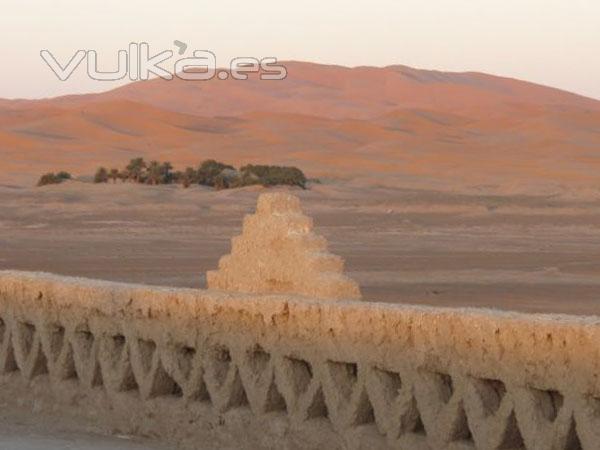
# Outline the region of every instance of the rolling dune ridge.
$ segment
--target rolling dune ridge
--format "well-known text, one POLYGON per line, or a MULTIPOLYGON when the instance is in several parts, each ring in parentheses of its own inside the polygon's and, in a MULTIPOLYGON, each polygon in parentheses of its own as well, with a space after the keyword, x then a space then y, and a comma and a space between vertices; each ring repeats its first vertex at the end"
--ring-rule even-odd
POLYGON ((520 192, 574 189, 594 189, 600 186, 600 159, 596 153, 600 145, 600 101, 525 82, 477 73, 449 73, 411 69, 403 66, 350 68, 293 62, 289 62, 287 79, 281 81, 237 80, 200 82, 156 80, 134 83, 109 92, 34 101, 0 101, 0 183, 31 186, 42 172, 64 169, 79 175, 90 175, 98 165, 121 166, 135 156, 172 161, 175 166, 197 165, 203 159, 214 157, 236 165, 261 162, 298 165, 312 177, 355 179, 367 184, 459 190, 480 189, 520 192))

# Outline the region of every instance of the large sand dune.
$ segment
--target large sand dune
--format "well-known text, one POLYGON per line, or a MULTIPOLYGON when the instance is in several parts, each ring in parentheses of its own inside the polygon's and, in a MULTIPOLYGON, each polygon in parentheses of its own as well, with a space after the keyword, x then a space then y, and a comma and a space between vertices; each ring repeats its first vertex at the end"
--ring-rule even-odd
POLYGON ((600 101, 525 82, 476 73, 449 73, 417 70, 401 66, 351 68, 288 62, 288 79, 281 81, 220 81, 201 82, 156 80, 134 83, 106 93, 33 101, 0 101, 0 183, 31 185, 42 172, 64 169, 79 175, 89 175, 98 165, 121 166, 135 156, 169 160, 177 166, 196 165, 203 159, 215 157, 234 164, 266 162, 298 165, 313 177, 359 179, 368 184, 450 189, 481 189, 521 191, 600 187, 600 101))

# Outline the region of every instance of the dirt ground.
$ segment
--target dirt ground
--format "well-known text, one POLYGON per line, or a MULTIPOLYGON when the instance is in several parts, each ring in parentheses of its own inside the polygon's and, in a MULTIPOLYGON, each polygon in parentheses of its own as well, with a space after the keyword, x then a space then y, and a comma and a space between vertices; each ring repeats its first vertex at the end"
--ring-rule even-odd
MULTIPOLYGON (((329 240, 331 250, 346 259, 348 273, 360 283, 366 300, 373 301, 450 306, 474 306, 526 311, 595 315, 600 313, 600 195, 598 191, 541 193, 534 195, 477 192, 457 193, 369 186, 339 181, 317 184, 307 191, 293 191, 301 197, 305 211, 315 219, 316 230, 329 240)), ((104 185, 70 182, 62 185, 39 188, 0 187, 0 269, 17 269, 149 284, 191 287, 205 287, 204 271, 216 267, 219 257, 229 251, 229 239, 240 232, 243 215, 253 210, 260 188, 215 192, 198 186, 186 190, 176 186, 147 187, 128 184, 104 185)))
POLYGON ((109 437, 87 433, 68 431, 58 432, 52 428, 43 428, 33 423, 0 423, 0 448, 8 450, 160 450, 166 450, 166 446, 148 442, 142 442, 128 438, 109 437))
POLYGON ((0 450, 172 450, 171 446, 149 440, 121 434, 115 432, 109 435, 99 433, 100 430, 92 429, 76 420, 63 417, 59 418, 50 413, 40 414, 38 405, 34 405, 33 409, 25 407, 17 407, 0 402, 0 450))

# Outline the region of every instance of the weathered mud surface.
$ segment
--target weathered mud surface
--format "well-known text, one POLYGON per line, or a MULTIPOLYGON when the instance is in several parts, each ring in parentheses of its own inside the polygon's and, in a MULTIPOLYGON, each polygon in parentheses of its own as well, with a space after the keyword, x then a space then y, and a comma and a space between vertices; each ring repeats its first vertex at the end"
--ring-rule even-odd
POLYGON ((314 232, 312 219, 303 214, 298 197, 284 192, 262 194, 258 200, 255 214, 245 216, 242 234, 232 239, 231 253, 222 257, 219 262, 219 269, 207 272, 207 288, 233 292, 256 293, 285 293, 302 295, 314 298, 333 300, 358 300, 361 296, 359 287, 356 282, 344 275, 344 259, 329 252, 326 239, 314 232))
POLYGON ((204 290, 164 289, 5 271, 0 274, 0 400, 8 408, 29 405, 34 412, 36 401, 51 407, 51 413, 114 432, 149 437, 185 448, 298 449, 377 449, 390 448, 418 450, 473 449, 572 449, 595 450, 600 439, 600 354, 600 324, 597 318, 533 315, 477 310, 429 308, 355 302, 325 302, 289 295, 253 295, 204 290))

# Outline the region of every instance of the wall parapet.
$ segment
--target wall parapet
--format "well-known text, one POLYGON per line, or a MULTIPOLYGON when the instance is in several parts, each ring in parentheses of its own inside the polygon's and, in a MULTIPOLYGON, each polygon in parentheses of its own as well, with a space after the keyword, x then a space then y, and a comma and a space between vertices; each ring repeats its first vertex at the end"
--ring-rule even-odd
POLYGON ((203 290, 159 288, 19 272, 0 272, 0 398, 50 396, 59 412, 73 411, 108 429, 160 437, 188 448, 378 448, 419 449, 600 449, 600 320, 596 318, 524 314, 468 309, 450 309, 357 302, 326 302, 289 295, 256 295, 203 290))

